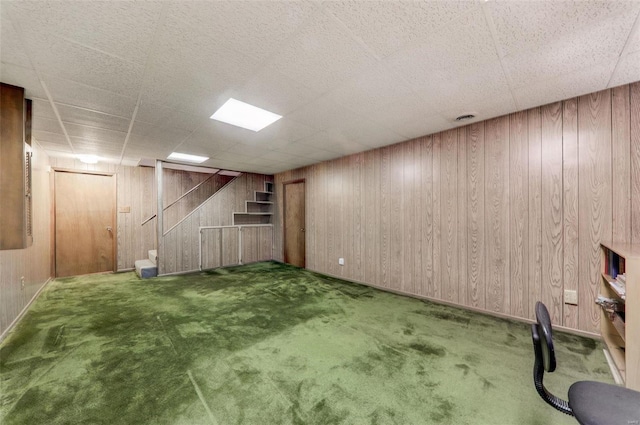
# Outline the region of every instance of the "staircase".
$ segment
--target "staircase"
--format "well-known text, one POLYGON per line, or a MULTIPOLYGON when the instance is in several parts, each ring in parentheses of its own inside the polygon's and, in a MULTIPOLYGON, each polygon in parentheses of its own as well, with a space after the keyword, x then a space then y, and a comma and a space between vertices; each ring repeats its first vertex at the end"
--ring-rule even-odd
POLYGON ((143 279, 149 278, 156 277, 158 273, 157 262, 157 250, 148 250, 148 259, 140 260, 135 261, 135 269, 138 276, 143 279))

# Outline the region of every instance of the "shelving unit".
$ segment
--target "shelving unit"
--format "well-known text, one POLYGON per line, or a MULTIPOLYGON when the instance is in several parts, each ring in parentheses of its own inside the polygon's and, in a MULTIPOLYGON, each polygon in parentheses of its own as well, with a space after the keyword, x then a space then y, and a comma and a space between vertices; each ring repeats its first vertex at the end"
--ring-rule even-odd
POLYGON ((614 376, 618 376, 622 384, 629 388, 640 390, 640 245, 603 242, 601 248, 603 269, 599 295, 616 301, 620 307, 615 311, 602 309, 601 326, 602 337, 609 355, 610 363, 614 376), (622 288, 616 282, 617 275, 623 273, 626 278, 626 288, 622 288))
POLYGON ((254 191, 254 200, 249 200, 245 201, 245 211, 233 213, 233 224, 236 225, 261 224, 269 224, 272 222, 273 208, 273 203, 272 199, 273 191, 273 182, 265 182, 264 191, 254 191))

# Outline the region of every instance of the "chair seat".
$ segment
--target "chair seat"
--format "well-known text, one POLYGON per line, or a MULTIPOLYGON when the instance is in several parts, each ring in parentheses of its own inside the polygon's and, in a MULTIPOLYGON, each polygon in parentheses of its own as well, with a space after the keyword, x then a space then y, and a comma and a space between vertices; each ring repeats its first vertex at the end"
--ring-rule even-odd
POLYGON ((618 425, 640 424, 640 392, 614 385, 591 381, 581 381, 573 384, 568 391, 569 404, 579 423, 585 425, 618 425))

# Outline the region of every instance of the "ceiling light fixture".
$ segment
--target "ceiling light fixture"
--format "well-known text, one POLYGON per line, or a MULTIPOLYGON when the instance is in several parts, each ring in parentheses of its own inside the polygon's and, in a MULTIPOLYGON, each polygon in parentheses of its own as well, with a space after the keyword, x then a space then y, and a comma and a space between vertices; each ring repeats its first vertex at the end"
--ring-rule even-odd
POLYGON ((462 121, 469 120, 475 118, 475 115, 473 114, 463 114, 465 115, 461 115, 455 118, 455 121, 462 121))
POLYGON ((90 164, 94 164, 98 163, 99 157, 95 155, 81 154, 79 154, 75 156, 78 159, 83 163, 90 164))
POLYGON ((208 157, 193 155, 183 153, 173 152, 168 156, 168 158, 166 159, 184 161, 196 163, 201 163, 209 159, 208 157))
POLYGON ((223 104, 210 118, 212 119, 257 132, 283 117, 282 116, 252 105, 231 98, 223 104))

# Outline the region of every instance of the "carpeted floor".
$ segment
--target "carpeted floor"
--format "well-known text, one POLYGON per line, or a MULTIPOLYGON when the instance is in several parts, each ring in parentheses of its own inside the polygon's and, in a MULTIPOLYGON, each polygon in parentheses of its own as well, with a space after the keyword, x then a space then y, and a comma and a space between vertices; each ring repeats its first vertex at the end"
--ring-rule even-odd
MULTIPOLYGON (((49 285, 12 334, 0 345, 0 423, 7 424, 472 424, 571 424, 576 422, 541 402, 532 384, 533 354, 529 326, 391 294, 276 263, 260 263, 209 272, 141 281, 132 273, 58 279, 49 285)), ((570 383, 583 378, 612 382, 599 342, 555 332, 559 369, 547 378, 547 387, 564 397, 570 383)))

